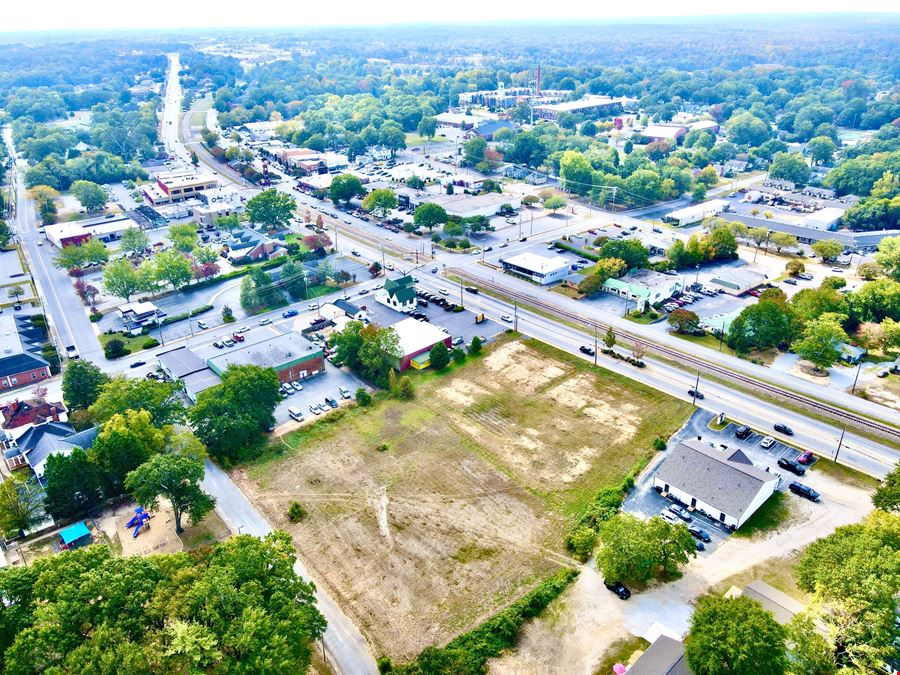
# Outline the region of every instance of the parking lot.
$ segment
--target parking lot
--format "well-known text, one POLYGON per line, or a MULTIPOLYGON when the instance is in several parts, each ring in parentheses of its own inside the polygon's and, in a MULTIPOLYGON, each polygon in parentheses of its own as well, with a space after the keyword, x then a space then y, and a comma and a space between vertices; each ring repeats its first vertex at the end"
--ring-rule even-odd
POLYGON ((286 431, 297 425, 289 416, 288 408, 292 406, 298 408, 303 413, 304 421, 321 417, 310 411, 310 405, 324 404, 325 414, 333 409, 325 401, 325 396, 337 401, 340 406, 352 401, 357 389, 362 386, 369 389, 346 368, 337 368, 328 361, 325 372, 301 382, 302 391, 294 393, 283 399, 276 409, 274 413, 279 432, 286 431), (339 392, 341 386, 349 391, 351 399, 343 399, 339 392))
MULTIPOLYGON (((741 425, 733 422, 720 431, 712 430, 709 425, 716 418, 707 411, 698 410, 680 431, 670 439, 668 445, 671 450, 681 439, 699 438, 722 450, 740 449, 755 465, 782 477, 777 490, 786 491, 789 484, 795 480, 807 484, 808 473, 801 477, 778 466, 777 462, 781 457, 795 462, 802 451, 777 439, 770 448, 762 448, 761 443, 767 434, 754 429, 745 439, 738 438, 735 434, 741 425)), ((665 451, 660 453, 645 470, 623 504, 623 510, 647 518, 658 515, 675 502, 660 495, 652 486, 653 475, 669 454, 665 451)), ((727 539, 731 532, 720 523, 698 512, 691 512, 692 522, 707 532, 711 539, 699 555, 706 555, 727 539)), ((808 471, 816 462, 816 457, 806 467, 808 471)))

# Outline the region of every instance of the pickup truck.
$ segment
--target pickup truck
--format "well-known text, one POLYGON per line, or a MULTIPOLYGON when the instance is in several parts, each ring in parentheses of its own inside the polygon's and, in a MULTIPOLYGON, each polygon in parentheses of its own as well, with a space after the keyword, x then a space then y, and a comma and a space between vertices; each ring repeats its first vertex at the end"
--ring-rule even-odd
POLYGON ((69 345, 65 347, 67 359, 79 359, 80 355, 75 345, 69 345))

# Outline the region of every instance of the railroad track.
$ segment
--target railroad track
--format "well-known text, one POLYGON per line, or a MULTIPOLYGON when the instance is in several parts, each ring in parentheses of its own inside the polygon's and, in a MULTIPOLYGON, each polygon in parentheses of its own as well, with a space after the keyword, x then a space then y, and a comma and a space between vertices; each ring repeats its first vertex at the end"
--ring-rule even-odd
MULTIPOLYGON (((674 360, 680 363, 721 377, 731 381, 741 383, 841 421, 870 431, 895 442, 900 442, 900 431, 895 427, 817 400, 780 387, 733 371, 678 350, 648 341, 644 338, 620 329, 611 327, 616 337, 634 343, 640 343, 646 346, 647 350, 674 360)), ((508 297, 526 306, 532 306, 542 311, 589 328, 606 331, 609 327, 601 324, 589 318, 526 294, 474 276, 459 268, 448 268, 447 271, 465 280, 508 297)))

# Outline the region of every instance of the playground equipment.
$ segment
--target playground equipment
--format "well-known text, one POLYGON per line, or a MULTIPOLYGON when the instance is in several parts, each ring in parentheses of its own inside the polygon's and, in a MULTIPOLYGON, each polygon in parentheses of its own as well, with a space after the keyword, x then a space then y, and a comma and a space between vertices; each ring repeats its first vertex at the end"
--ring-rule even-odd
POLYGON ((146 528, 149 529, 150 525, 149 526, 150 514, 141 506, 134 509, 135 515, 130 519, 126 525, 126 528, 134 528, 132 538, 137 538, 142 528, 146 528))

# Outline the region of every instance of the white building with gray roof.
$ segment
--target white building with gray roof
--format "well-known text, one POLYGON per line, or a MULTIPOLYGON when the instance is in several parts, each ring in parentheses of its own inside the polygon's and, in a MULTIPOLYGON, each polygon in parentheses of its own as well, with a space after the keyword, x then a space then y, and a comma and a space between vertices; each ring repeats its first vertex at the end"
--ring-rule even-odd
POLYGON ((699 511, 733 529, 741 527, 778 488, 779 476, 754 466, 741 450, 718 450, 701 441, 687 440, 678 443, 654 475, 653 486, 662 493, 686 505, 689 509, 699 511))

